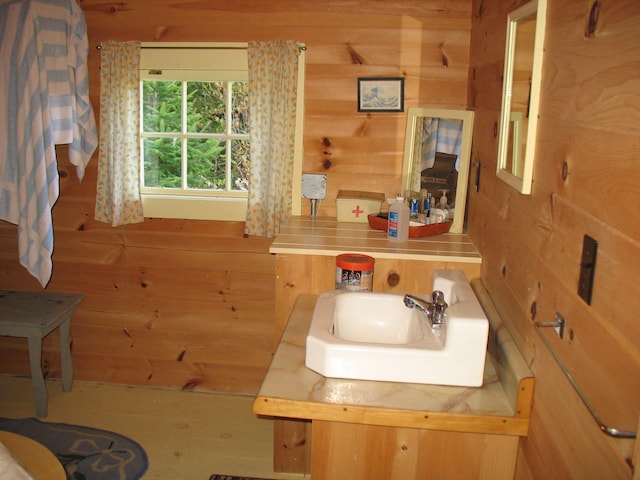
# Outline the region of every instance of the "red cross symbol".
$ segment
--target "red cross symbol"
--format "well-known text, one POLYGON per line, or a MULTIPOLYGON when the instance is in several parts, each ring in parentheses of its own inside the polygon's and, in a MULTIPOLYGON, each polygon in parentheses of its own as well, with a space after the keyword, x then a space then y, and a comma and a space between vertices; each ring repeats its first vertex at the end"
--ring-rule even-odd
POLYGON ((352 213, 354 213, 357 219, 359 216, 359 214, 364 213, 364 210, 361 210, 359 205, 358 204, 354 210, 352 210, 352 213))

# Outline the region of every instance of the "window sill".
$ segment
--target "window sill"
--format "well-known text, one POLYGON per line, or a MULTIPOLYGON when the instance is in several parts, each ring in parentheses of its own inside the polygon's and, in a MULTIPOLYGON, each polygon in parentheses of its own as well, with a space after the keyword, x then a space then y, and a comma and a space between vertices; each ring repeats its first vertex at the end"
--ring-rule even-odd
POLYGON ((247 204, 247 198, 226 198, 180 197, 161 195, 142 195, 143 208, 145 217, 186 219, 236 221, 242 221, 246 220, 247 204))

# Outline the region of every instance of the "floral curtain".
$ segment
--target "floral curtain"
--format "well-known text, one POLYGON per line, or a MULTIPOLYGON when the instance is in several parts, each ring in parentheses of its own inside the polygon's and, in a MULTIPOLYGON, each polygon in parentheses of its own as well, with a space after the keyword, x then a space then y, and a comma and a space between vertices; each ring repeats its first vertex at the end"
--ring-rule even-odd
POLYGON ((249 95, 250 111, 251 167, 248 206, 245 228, 245 234, 271 238, 279 232, 281 223, 291 216, 297 86, 299 48, 295 41, 258 41, 248 43, 249 95))
POLYGON ((99 156, 95 219, 116 226, 140 222, 144 221, 139 186, 139 76, 140 44, 136 42, 122 42, 110 41, 103 44, 101 48, 100 97, 99 156))

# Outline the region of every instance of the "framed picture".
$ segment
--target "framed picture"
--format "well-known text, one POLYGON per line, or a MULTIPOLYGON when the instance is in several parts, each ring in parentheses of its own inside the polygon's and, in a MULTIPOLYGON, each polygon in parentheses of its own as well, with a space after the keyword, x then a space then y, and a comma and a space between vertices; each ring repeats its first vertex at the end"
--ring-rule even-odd
POLYGON ((358 78, 358 112, 404 112, 404 77, 392 77, 390 78, 358 78))

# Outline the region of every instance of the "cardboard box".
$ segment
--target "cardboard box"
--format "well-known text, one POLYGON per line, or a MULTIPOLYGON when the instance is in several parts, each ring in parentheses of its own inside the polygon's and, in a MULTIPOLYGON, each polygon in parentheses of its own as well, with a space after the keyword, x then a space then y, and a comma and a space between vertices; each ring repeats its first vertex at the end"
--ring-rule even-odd
POLYGON ((337 221, 342 222, 368 223, 368 215, 379 213, 386 198, 383 193, 343 190, 339 190, 336 201, 337 207, 337 221))

